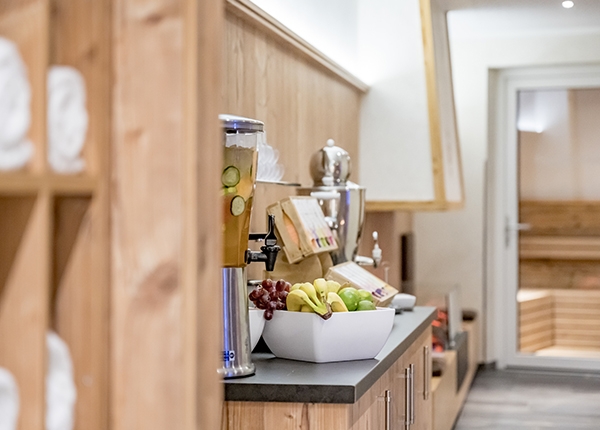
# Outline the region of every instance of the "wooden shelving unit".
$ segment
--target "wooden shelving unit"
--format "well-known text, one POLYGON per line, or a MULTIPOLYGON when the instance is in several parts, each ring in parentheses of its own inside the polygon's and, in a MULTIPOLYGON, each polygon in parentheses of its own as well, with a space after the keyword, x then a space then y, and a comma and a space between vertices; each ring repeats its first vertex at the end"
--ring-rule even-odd
POLYGON ((25 168, 16 172, 0 172, 0 366, 8 369, 16 377, 20 394, 19 430, 43 430, 46 410, 45 381, 47 366, 46 333, 52 329, 68 344, 73 362, 77 396, 75 429, 108 429, 108 339, 109 249, 108 152, 110 131, 109 80, 109 14, 100 12, 108 7, 109 2, 89 2, 82 0, 31 0, 0 3, 0 35, 16 43, 26 64, 32 89, 32 123, 29 136, 35 148, 34 157, 25 168), (48 68, 54 64, 74 66, 83 74, 87 84, 89 127, 84 152, 86 172, 75 175, 61 175, 53 172, 46 161, 46 79, 48 68))
POLYGON ((478 367, 478 362, 477 351, 479 347, 479 338, 475 322, 464 322, 463 330, 468 333, 468 368, 464 379, 461 386, 458 386, 457 367, 457 352, 450 350, 444 352, 445 356, 445 366, 441 376, 432 378, 431 387, 432 395, 433 423, 432 430, 451 430, 460 412, 465 401, 478 367))

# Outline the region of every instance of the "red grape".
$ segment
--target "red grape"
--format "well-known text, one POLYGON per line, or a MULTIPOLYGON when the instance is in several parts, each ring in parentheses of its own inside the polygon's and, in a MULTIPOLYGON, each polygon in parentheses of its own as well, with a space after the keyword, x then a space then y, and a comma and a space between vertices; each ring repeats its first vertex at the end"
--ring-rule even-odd
POLYGON ((286 301, 291 285, 291 284, 282 279, 275 282, 269 279, 265 279, 253 290, 249 293, 248 297, 254 304, 257 308, 265 310, 264 317, 265 319, 270 320, 272 317, 275 310, 286 310, 286 301))

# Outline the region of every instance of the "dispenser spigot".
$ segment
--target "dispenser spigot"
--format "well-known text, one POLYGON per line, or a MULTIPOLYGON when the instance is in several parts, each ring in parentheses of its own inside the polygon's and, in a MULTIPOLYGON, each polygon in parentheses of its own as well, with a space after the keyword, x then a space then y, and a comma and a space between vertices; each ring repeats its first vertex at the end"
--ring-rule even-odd
POLYGON ((273 271, 278 253, 281 249, 277 244, 277 238, 275 234, 275 219, 274 215, 268 215, 268 232, 265 234, 250 234, 250 240, 260 241, 264 241, 265 244, 260 248, 262 252, 253 251, 249 249, 246 252, 245 259, 247 264, 254 262, 264 262, 268 272, 273 271))
POLYGON ((372 250, 372 258, 358 255, 354 256, 354 262, 362 266, 371 266, 376 269, 381 263, 382 259, 382 251, 378 243, 378 232, 374 231, 372 235, 374 242, 374 247, 372 250))
POLYGON ((374 242, 374 247, 372 251, 372 256, 374 263, 373 265, 375 269, 376 268, 381 264, 382 258, 382 251, 378 243, 378 233, 377 231, 373 231, 372 235, 374 242))

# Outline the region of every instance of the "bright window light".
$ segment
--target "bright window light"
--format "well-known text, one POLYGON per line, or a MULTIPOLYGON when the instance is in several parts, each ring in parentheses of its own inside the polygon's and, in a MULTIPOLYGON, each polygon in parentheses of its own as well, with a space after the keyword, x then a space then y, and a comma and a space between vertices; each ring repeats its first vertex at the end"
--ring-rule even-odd
POLYGON ((568 9, 573 7, 574 6, 574 2, 570 0, 566 0, 562 2, 562 5, 563 7, 568 9))

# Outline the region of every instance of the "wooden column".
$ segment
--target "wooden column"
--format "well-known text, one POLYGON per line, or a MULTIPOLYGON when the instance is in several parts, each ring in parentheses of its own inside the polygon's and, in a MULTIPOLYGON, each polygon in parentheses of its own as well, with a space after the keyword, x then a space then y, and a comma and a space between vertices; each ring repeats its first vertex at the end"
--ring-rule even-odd
POLYGON ((111 397, 113 426, 115 430, 217 428, 220 418, 221 391, 217 373, 219 344, 220 274, 220 228, 218 187, 221 153, 221 140, 217 118, 219 111, 219 66, 222 5, 220 1, 160 0, 145 2, 115 0, 113 11, 113 61, 114 67, 112 169, 112 342, 111 397))

